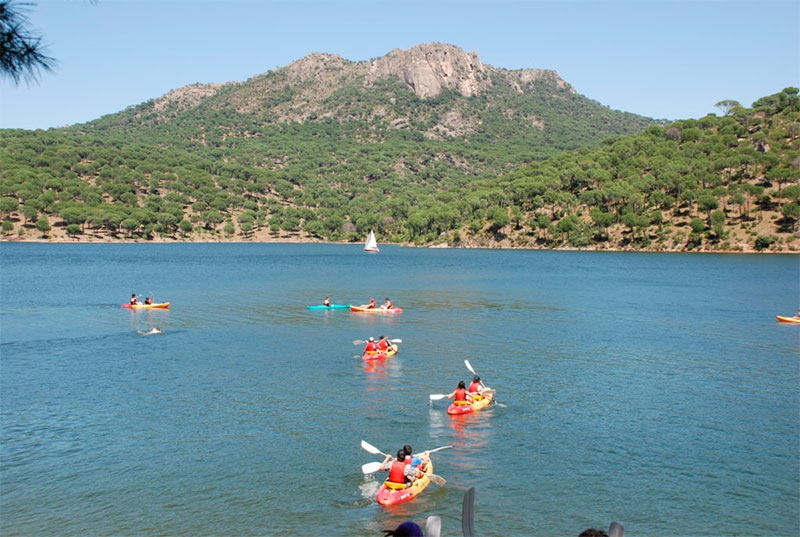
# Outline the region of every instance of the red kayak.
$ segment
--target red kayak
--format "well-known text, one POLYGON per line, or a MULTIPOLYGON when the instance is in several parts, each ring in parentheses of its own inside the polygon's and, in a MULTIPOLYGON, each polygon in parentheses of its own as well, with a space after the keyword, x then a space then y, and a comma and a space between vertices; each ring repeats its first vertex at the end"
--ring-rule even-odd
POLYGON ((428 460, 423 476, 416 479, 411 485, 396 484, 386 481, 381 485, 376 498, 378 503, 385 506, 390 506, 409 501, 421 493, 431 482, 429 475, 433 474, 433 465, 432 461, 428 460))
POLYGON ((367 361, 381 360, 392 357, 397 354, 399 348, 397 344, 392 344, 390 348, 386 351, 365 351, 362 355, 362 360, 367 361))
POLYGON ((477 400, 473 400, 473 403, 462 404, 452 403, 447 409, 447 413, 451 415, 461 415, 471 413, 485 408, 490 405, 493 400, 493 395, 486 395, 477 400))

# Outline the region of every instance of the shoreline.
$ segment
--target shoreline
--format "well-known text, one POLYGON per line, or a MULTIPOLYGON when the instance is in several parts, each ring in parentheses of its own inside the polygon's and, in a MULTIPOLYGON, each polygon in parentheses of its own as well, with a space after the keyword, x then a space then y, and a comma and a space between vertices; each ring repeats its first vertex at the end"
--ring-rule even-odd
MULTIPOLYGON (((461 245, 457 246, 452 246, 446 243, 437 243, 425 245, 417 245, 410 243, 383 243, 387 245, 411 248, 482 250, 494 250, 566 251, 585 252, 638 253, 673 253, 696 254, 767 254, 800 255, 800 251, 794 251, 787 249, 778 250, 732 249, 705 249, 697 250, 675 249, 619 248, 599 248, 593 247, 587 248, 565 247, 552 248, 530 247, 461 245)), ((361 242, 326 241, 299 237, 283 237, 267 240, 180 240, 167 238, 149 240, 139 239, 126 240, 84 239, 60 237, 51 239, 13 238, 2 237, 0 243, 65 244, 85 245, 89 244, 102 245, 133 244, 222 244, 226 243, 235 244, 325 244, 360 245, 361 242)))

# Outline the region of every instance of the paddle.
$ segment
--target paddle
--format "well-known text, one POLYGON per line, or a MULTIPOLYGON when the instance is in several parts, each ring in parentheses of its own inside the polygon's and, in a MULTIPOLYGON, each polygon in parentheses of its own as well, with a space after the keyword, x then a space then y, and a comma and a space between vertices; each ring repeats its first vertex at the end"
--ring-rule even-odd
MULTIPOLYGON (((447 398, 447 394, 430 394, 428 398, 432 401, 437 401, 442 399, 447 398)), ((481 392, 481 394, 486 395, 490 395, 492 396, 496 394, 496 390, 492 389, 486 389, 481 392)))
POLYGON ((377 472, 383 464, 382 462, 370 462, 362 465, 361 469, 363 474, 369 474, 377 472))
POLYGON ((380 451, 379 449, 363 440, 361 442, 361 448, 373 454, 380 455, 382 455, 386 457, 391 457, 391 455, 389 455, 380 451))
POLYGON ((426 521, 425 528, 425 537, 441 537, 441 518, 438 516, 429 516, 426 521))
MULTIPOLYGON (((472 374, 477 376, 477 374, 473 368, 468 360, 464 360, 464 362, 467 368, 472 374)), ((480 383, 483 388, 487 387, 486 386, 481 379, 480 383)))
MULTIPOLYGON (((472 374, 477 376, 477 374, 472 366, 468 360, 464 360, 465 365, 467 368, 472 374)), ((486 387, 482 380, 481 379, 480 383, 484 390, 485 391, 486 387)), ((499 404, 498 401, 494 400, 493 401, 494 404, 499 404)), ((494 395, 495 391, 490 395, 494 395)), ((499 406, 503 406, 505 405, 501 405, 499 406)))
MULTIPOLYGON (((379 471, 381 467, 384 463, 376 461, 362 465, 362 473, 366 474, 370 474, 379 471)), ((440 486, 444 486, 446 483, 446 479, 442 477, 435 474, 427 474, 426 474, 432 482, 440 486)))
MULTIPOLYGON (((358 345, 367 343, 367 341, 363 340, 354 340, 353 343, 354 345, 358 345)), ((403 340, 401 339, 390 339, 389 341, 392 343, 398 344, 403 342, 403 340)))
POLYGON ((462 506, 462 529, 463 537, 475 537, 474 520, 474 504, 475 488, 471 486, 465 493, 462 506))
MULTIPOLYGON (((373 454, 379 455, 383 455, 385 457, 390 457, 390 455, 382 452, 374 446, 362 440, 361 443, 361 447, 365 450, 373 454)), ((427 450, 423 452, 429 454, 445 449, 452 448, 452 445, 445 446, 439 447, 432 450, 427 450)))
POLYGON ((608 533, 609 537, 624 537, 624 528, 619 522, 612 521, 610 524, 608 533))

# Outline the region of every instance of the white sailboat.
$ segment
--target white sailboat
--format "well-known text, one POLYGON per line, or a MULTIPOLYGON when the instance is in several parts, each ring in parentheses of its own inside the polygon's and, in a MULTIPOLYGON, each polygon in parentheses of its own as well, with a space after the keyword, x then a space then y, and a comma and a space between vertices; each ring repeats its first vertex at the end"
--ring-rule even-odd
POLYGON ((364 251, 373 253, 377 253, 380 251, 377 245, 377 242, 375 236, 374 231, 371 230, 368 236, 364 247, 364 251))

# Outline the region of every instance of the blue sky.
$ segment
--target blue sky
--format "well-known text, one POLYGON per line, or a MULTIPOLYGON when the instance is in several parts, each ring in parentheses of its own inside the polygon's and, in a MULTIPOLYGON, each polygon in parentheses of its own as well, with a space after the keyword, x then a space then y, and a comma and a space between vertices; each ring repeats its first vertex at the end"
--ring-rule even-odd
POLYGON ((761 97, 800 84, 800 0, 238 0, 26 0, 32 2, 27 11, 30 27, 40 34, 59 63, 58 71, 41 75, 39 83, 15 85, 0 78, 0 128, 47 128, 86 122, 157 97, 187 84, 243 81, 261 73, 284 66, 313 52, 334 53, 352 61, 364 61, 423 43, 444 42, 478 54, 483 63, 506 69, 540 68, 554 70, 579 93, 612 108, 660 119, 698 118, 719 111, 713 104, 730 98, 748 106, 761 97))

